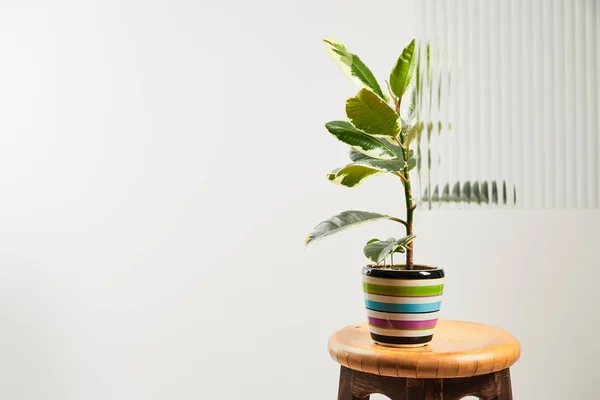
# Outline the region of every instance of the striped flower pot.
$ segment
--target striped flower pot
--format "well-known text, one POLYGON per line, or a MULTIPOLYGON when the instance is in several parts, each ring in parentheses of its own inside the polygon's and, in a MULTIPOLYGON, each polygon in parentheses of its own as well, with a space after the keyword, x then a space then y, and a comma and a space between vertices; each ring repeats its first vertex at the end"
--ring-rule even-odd
POLYGON ((443 289, 444 273, 442 269, 420 266, 416 265, 414 270, 394 270, 363 267, 363 283, 370 333, 372 338, 376 343, 387 346, 402 347, 416 347, 423 346, 431 342, 437 321, 440 308, 443 289))

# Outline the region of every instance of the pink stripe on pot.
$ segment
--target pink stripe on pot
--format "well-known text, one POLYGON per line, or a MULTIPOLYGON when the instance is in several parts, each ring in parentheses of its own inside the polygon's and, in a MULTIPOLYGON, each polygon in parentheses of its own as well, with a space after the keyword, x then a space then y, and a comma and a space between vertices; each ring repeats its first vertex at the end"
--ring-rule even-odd
POLYGON ((437 319, 426 320, 418 321, 410 321, 390 320, 371 317, 368 317, 369 322, 371 325, 383 328, 396 329, 421 329, 434 328, 436 325, 437 319))

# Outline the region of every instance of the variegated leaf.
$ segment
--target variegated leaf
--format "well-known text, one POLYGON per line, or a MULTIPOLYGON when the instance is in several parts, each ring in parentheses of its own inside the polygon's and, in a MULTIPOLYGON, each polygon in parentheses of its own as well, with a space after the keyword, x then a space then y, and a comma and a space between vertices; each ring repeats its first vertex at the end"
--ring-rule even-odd
POLYGON ((351 150, 349 155, 351 160, 355 162, 355 164, 369 167, 377 169, 381 171, 394 172, 403 170, 405 166, 405 162, 402 160, 379 160, 368 156, 355 150, 351 150))
POLYGON ((392 144, 383 138, 377 138, 359 130, 353 126, 350 122, 344 121, 332 121, 325 124, 328 131, 339 140, 350 146, 350 148, 374 158, 381 159, 392 159, 402 157, 397 151, 397 146, 392 144))
POLYGON ((366 257, 378 264, 382 262, 388 256, 395 252, 404 252, 407 246, 415 237, 413 234, 399 239, 390 238, 384 241, 369 241, 365 246, 363 250, 366 257))
POLYGON ((390 74, 390 79, 389 81, 392 92, 400 98, 402 97, 409 86, 413 76, 415 67, 415 40, 413 39, 407 47, 403 51, 390 74))
POLYGON ((347 100, 346 105, 346 114, 354 126, 363 131, 372 135, 392 137, 397 136, 400 130, 400 124, 399 117, 396 113, 386 102, 369 90, 362 89, 356 96, 347 100))
POLYGON ((408 161, 408 170, 410 171, 416 167, 417 165, 417 161, 416 157, 410 157, 408 161))
POLYGON ((387 215, 370 212, 351 210, 344 211, 318 224, 307 237, 305 241, 306 245, 352 227, 358 226, 366 223, 391 218, 387 215))
POLYGON ((369 88, 381 98, 387 101, 387 98, 382 91, 381 88, 373 74, 370 70, 360 59, 356 54, 350 53, 346 47, 338 40, 330 38, 325 38, 323 41, 329 53, 338 67, 346 77, 361 88, 369 88))
POLYGON ((342 168, 336 169, 326 176, 331 182, 348 187, 353 187, 361 183, 367 177, 380 173, 381 170, 363 165, 357 164, 350 164, 342 168))

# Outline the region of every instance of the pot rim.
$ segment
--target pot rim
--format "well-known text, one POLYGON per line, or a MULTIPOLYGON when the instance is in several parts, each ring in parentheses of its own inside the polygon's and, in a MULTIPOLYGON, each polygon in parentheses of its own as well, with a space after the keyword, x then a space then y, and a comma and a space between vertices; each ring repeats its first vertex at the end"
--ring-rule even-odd
POLYGON ((416 264, 414 268, 425 267, 427 268, 407 270, 398 270, 384 269, 368 266, 364 266, 362 269, 362 274, 366 276, 393 279, 437 279, 445 277, 444 269, 420 264, 416 264))

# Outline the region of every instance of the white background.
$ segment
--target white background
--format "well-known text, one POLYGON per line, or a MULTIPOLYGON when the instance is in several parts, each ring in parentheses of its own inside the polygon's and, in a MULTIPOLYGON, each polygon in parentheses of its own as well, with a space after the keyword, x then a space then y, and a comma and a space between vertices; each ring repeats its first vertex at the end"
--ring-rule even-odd
MULTIPOLYGON (((352 231, 303 251, 304 236, 319 221, 346 208, 401 214, 401 188, 396 180, 375 179, 354 190, 331 185, 323 175, 346 161, 346 149, 326 133, 322 123, 343 117, 343 104, 356 90, 338 72, 320 43, 321 36, 338 36, 383 79, 415 29, 413 3, 398 1, 115 1, 0 2, 0 344, 0 399, 335 399, 338 367, 327 355, 326 340, 337 329, 364 319, 360 285, 361 247, 367 238, 397 234, 399 226, 384 222, 352 231)), ((523 343, 522 357, 512 370, 516 400, 600 399, 596 364, 600 351, 596 335, 600 297, 596 284, 599 211, 522 211, 420 212, 417 216, 416 261, 443 267, 448 275, 442 317, 490 323, 512 331, 523 343)))

